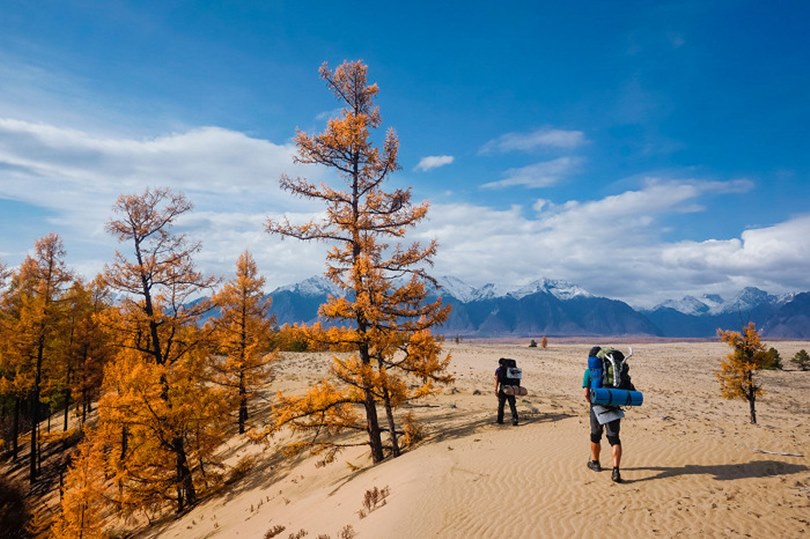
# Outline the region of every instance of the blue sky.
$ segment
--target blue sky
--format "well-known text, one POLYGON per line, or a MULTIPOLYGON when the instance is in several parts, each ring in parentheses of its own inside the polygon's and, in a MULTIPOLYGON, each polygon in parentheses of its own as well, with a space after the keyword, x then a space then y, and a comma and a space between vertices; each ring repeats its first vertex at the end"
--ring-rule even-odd
POLYGON ((491 282, 506 288, 544 277, 572 281, 595 293, 645 306, 687 294, 733 294, 747 285, 778 293, 810 290, 810 42, 805 35, 810 8, 806 2, 685 1, 671 2, 332 2, 0 1, 0 260, 13 267, 22 260, 36 239, 53 230, 64 238, 70 266, 90 277, 102 269, 117 245, 103 229, 117 195, 162 185, 185 192, 196 206, 181 228, 205 246, 197 262, 205 271, 228 276, 241 250, 251 249, 271 289, 323 272, 323 246, 278 239, 262 232, 265 218, 285 214, 303 220, 321 209, 277 189, 282 172, 331 182, 328 171, 292 165, 294 130, 320 132, 338 104, 317 75, 320 64, 360 58, 368 64, 370 80, 377 82, 384 129, 392 126, 399 136, 401 169, 391 180, 391 186, 412 185, 416 199, 431 201, 430 217, 413 232, 414 239, 438 239, 440 247, 433 273, 452 275, 478 286, 491 282))

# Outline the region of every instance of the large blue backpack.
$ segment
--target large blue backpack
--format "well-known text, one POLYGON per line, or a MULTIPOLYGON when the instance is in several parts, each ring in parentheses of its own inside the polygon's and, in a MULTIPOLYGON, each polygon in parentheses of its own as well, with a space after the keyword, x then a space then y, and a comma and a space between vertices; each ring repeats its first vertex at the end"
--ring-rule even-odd
POLYGON ((620 350, 609 347, 594 347, 589 354, 588 361, 588 366, 591 373, 591 388, 611 388, 631 390, 635 390, 629 374, 629 366, 624 355, 620 350))

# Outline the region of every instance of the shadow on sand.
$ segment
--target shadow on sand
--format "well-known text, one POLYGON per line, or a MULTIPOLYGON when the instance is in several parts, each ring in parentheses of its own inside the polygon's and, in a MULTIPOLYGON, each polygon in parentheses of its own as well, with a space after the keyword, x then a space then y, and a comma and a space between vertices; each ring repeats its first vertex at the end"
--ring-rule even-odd
MULTIPOLYGON (((526 425, 548 423, 559 421, 572 417, 572 414, 531 412, 522 414, 518 427, 510 426, 508 419, 504 425, 495 424, 494 414, 489 414, 485 417, 469 421, 453 426, 442 426, 444 422, 458 418, 457 411, 430 417, 431 424, 439 425, 434 432, 423 441, 414 446, 403 451, 403 455, 417 450, 421 447, 464 438, 489 429, 505 428, 520 428, 526 425)), ((329 494, 333 495, 345 485, 373 469, 373 465, 354 471, 336 483, 335 487, 329 494)), ((390 457, 383 462, 391 461, 390 457)))
MULTIPOLYGON (((502 428, 511 427, 508 413, 503 425, 496 425, 494 414, 478 419, 469 421, 459 425, 442 428, 427 439, 426 443, 430 443, 443 442, 449 440, 467 437, 479 431, 490 428, 502 428)), ((520 420, 517 428, 531 424, 551 423, 574 417, 572 414, 558 412, 554 413, 530 412, 520 414, 520 420)), ((432 420, 437 424, 441 425, 443 417, 438 417, 432 420)), ((456 414, 449 414, 445 417, 456 417, 456 414)))
POLYGON ((625 479, 624 483, 631 483, 689 475, 709 475, 715 480, 721 481, 751 478, 759 478, 800 473, 810 470, 807 466, 800 464, 794 464, 771 460, 764 460, 738 464, 698 465, 687 465, 680 467, 633 467, 623 468, 627 471, 647 471, 658 472, 657 474, 642 478, 629 480, 625 479))

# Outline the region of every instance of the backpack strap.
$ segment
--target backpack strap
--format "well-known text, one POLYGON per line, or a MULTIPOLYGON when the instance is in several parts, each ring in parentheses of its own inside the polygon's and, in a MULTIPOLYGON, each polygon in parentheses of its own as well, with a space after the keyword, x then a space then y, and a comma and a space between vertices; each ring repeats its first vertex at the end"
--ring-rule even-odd
POLYGON ((620 384, 621 373, 623 361, 614 356, 613 351, 611 351, 605 354, 605 359, 609 362, 612 368, 613 372, 613 386, 617 388, 620 384))

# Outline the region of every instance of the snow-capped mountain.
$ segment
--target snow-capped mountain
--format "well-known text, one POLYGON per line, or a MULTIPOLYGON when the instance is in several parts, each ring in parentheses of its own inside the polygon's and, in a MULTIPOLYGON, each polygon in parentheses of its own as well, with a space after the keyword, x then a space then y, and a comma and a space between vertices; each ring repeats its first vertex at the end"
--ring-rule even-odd
POLYGON ((753 287, 747 287, 728 299, 716 294, 705 294, 699 299, 689 295, 679 300, 669 300, 644 313, 661 331, 663 336, 674 337, 709 337, 715 334, 718 328, 726 328, 739 329, 749 321, 753 321, 765 336, 792 337, 798 338, 810 332, 810 311, 804 317, 795 315, 807 307, 807 302, 796 301, 802 294, 786 294, 778 296, 753 287))
POLYGON ((773 295, 754 287, 746 287, 738 294, 731 299, 724 307, 722 312, 744 312, 749 311, 761 305, 768 305, 781 306, 793 299, 794 295, 790 294, 779 296, 773 295))
MULTIPOLYGON (((569 300, 576 297, 595 297, 591 293, 579 286, 563 280, 556 280, 545 278, 536 280, 526 285, 511 287, 504 287, 489 283, 477 288, 453 276, 442 276, 437 278, 438 290, 433 291, 437 295, 450 296, 463 303, 505 297, 520 299, 526 296, 538 293, 549 294, 561 300, 569 300)), ((341 295, 343 290, 322 276, 313 276, 300 282, 279 287, 272 293, 289 292, 304 296, 341 295)))
POLYGON ((679 300, 666 300, 652 309, 653 311, 666 308, 671 309, 690 316, 720 315, 734 313, 746 313, 763 305, 779 306, 788 302, 793 298, 792 294, 776 296, 754 287, 747 287, 728 300, 717 294, 705 294, 699 299, 693 296, 688 295, 679 300))
POLYGON ((463 281, 455 277, 449 276, 442 276, 437 279, 439 287, 437 294, 447 294, 463 302, 467 302, 475 300, 478 295, 477 289, 463 281))
POLYGON ((662 309, 667 308, 692 316, 699 316, 708 313, 711 309, 709 305, 693 296, 688 295, 679 300, 667 300, 656 306, 655 309, 662 309))
POLYGON ((341 289, 323 276, 313 276, 300 282, 282 286, 273 291, 273 294, 280 292, 288 292, 300 294, 304 296, 308 296, 333 295, 337 296, 341 294, 341 289))
MULTIPOLYGON (((499 287, 492 284, 475 287, 451 275, 437 278, 438 288, 429 291, 432 297, 441 297, 452 309, 449 319, 435 331, 448 335, 481 336, 561 336, 570 335, 593 336, 645 335, 678 338, 688 337, 713 338, 718 328, 739 329, 749 321, 755 322, 765 336, 803 338, 810 335, 810 293, 776 296, 756 288, 746 288, 728 299, 716 294, 687 296, 679 300, 668 300, 648 311, 637 311, 621 301, 595 296, 580 286, 565 281, 542 278, 520 287, 499 287)), ((272 299, 271 313, 276 317, 277 324, 301 322, 309 324, 318 320, 318 308, 330 295, 339 296, 344 292, 322 276, 315 276, 298 283, 278 288, 269 294, 272 299)))
POLYGON ((547 293, 561 300, 569 300, 578 297, 594 297, 594 295, 578 285, 561 280, 555 280, 544 278, 509 292, 508 295, 519 299, 526 296, 537 293, 547 293))
POLYGON ((439 293, 451 296, 457 300, 464 303, 501 297, 512 297, 516 299, 520 299, 526 296, 537 293, 544 293, 549 294, 561 300, 567 300, 576 297, 594 297, 591 293, 579 286, 562 280, 555 280, 544 278, 536 280, 526 285, 514 287, 501 287, 491 283, 486 284, 478 288, 474 287, 455 277, 449 276, 442 276, 437 279, 440 288, 439 293))
MULTIPOLYGON (((558 280, 540 279, 523 286, 506 288, 490 284, 474 287, 451 275, 437 278, 438 287, 430 291, 430 296, 439 297, 452 307, 450 318, 436 331, 447 334, 486 336, 509 335, 598 335, 657 334, 658 330, 640 314, 623 302, 597 297, 577 285, 558 280)), ((330 295, 338 295, 342 292, 321 277, 312 277, 300 283, 278 288, 270 294, 272 301, 271 311, 278 324, 300 322, 311 323, 318 320, 318 307, 330 295)))

